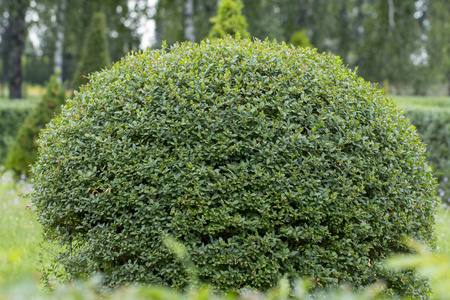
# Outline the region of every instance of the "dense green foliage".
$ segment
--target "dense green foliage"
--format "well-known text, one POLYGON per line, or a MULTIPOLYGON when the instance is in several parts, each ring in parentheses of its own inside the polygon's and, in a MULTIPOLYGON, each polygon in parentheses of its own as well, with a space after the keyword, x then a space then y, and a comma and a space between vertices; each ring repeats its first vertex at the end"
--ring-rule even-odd
POLYGON ((428 284, 409 271, 394 273, 384 267, 382 261, 389 255, 410 251, 401 242, 402 235, 407 235, 434 247, 433 233, 436 183, 424 157, 425 149, 415 130, 392 102, 384 98, 380 92, 343 65, 339 58, 307 48, 295 48, 277 43, 228 39, 198 44, 185 43, 166 50, 131 54, 108 70, 91 75, 91 80, 41 134, 39 158, 33 169, 35 191, 32 198, 47 240, 56 241, 65 247, 56 259, 64 268, 68 277, 81 277, 99 271, 104 274, 105 284, 112 286, 134 281, 184 288, 191 279, 183 261, 173 256, 163 242, 167 234, 186 246, 190 259, 199 271, 199 280, 221 290, 239 290, 246 287, 267 290, 282 276, 292 279, 303 276, 313 276, 317 288, 352 282, 357 289, 381 279, 387 281, 388 293, 408 294, 415 298, 428 293, 428 284))
POLYGON ((249 38, 250 36, 247 30, 248 25, 245 18, 241 13, 243 6, 241 0, 221 0, 218 5, 218 9, 216 17, 211 18, 211 22, 214 24, 209 33, 208 37, 214 39, 219 38, 223 38, 229 35, 234 36, 239 33, 240 36, 244 38, 249 38))
POLYGON ((446 202, 450 202, 450 145, 450 109, 434 108, 429 108, 424 107, 420 108, 405 108, 405 115, 416 128, 421 138, 426 145, 427 160, 433 168, 439 183, 438 195, 446 202))
POLYGON ((8 148, 12 145, 19 130, 25 118, 29 114, 36 103, 30 100, 12 101, 0 99, 0 163, 4 163, 3 162, 7 155, 8 148))
POLYGON ((102 13, 97 13, 93 15, 89 30, 85 38, 83 51, 78 68, 74 75, 73 82, 73 86, 74 90, 78 89, 83 84, 88 82, 87 76, 89 73, 99 71, 111 64, 106 33, 106 24, 105 15, 102 13))
POLYGON ((7 169, 11 169, 18 175, 22 174, 27 175, 30 169, 30 165, 34 163, 36 156, 38 146, 37 141, 40 131, 55 115, 59 113, 65 100, 65 86, 58 83, 55 75, 50 78, 46 88, 46 92, 39 101, 32 111, 26 118, 22 124, 14 141, 8 150, 8 153, 4 164, 7 169))
POLYGON ((306 30, 302 29, 304 30, 299 30, 293 33, 289 41, 289 43, 297 47, 311 47, 311 46, 306 30))

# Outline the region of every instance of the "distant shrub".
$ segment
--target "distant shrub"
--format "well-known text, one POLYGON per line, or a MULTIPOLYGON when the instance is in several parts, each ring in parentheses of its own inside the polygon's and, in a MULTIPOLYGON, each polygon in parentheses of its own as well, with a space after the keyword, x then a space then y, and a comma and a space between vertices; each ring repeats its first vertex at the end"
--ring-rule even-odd
POLYGON ((38 148, 37 141, 40 131, 55 115, 59 113, 65 100, 65 87, 57 82, 56 76, 52 76, 47 84, 46 91, 32 111, 26 118, 18 132, 18 133, 13 144, 9 147, 7 157, 5 160, 5 168, 13 170, 18 175, 29 175, 30 166, 35 161, 38 148))
POLYGON ((83 50, 78 67, 74 75, 72 85, 74 90, 76 90, 82 85, 87 83, 88 81, 87 77, 89 73, 99 71, 103 68, 108 67, 111 62, 106 33, 106 21, 104 13, 97 13, 92 16, 91 23, 84 42, 83 50))
POLYGON ((219 38, 223 38, 229 35, 234 36, 239 33, 242 38, 250 38, 250 34, 247 30, 248 25, 245 18, 241 13, 243 6, 241 0, 220 0, 218 6, 217 16, 210 19, 214 24, 209 33, 209 38, 215 39, 219 38))
POLYGON ((0 100, 0 164, 3 164, 6 158, 8 149, 13 143, 20 128, 25 118, 29 114, 36 103, 32 101, 20 100, 16 100, 12 101, 8 100, 0 100))
POLYGON ((425 297, 430 290, 425 280, 417 277, 410 271, 392 272, 384 267, 383 261, 387 256, 411 251, 400 242, 405 234, 434 247, 433 233, 436 183, 424 157, 425 147, 414 129, 393 102, 383 97, 380 92, 343 65, 339 58, 307 48, 294 48, 276 43, 227 38, 199 44, 185 43, 167 50, 132 53, 108 70, 91 75, 90 80, 41 134, 39 157, 33 169, 35 190, 33 200, 47 241, 57 241, 64 247, 57 258, 70 278, 82 277, 99 271, 104 274, 105 285, 115 286, 130 282, 160 284, 183 289, 190 280, 185 264, 171 253, 163 242, 167 234, 184 245, 201 281, 219 290, 240 290, 247 287, 264 291, 276 285, 278 279, 284 275, 289 280, 304 276, 313 278, 317 289, 349 282, 357 289, 381 280, 386 281, 388 293, 405 294, 415 298, 425 297))

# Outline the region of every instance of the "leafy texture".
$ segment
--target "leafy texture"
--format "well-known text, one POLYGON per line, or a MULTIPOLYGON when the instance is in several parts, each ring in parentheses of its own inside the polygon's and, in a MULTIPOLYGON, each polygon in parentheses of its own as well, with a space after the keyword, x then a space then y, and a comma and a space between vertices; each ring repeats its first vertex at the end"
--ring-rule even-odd
POLYGON ((65 101, 65 87, 57 82, 56 74, 50 78, 45 93, 31 112, 26 118, 19 130, 14 142, 10 147, 5 162, 5 168, 13 170, 18 175, 27 175, 30 169, 30 165, 35 162, 38 146, 37 141, 40 130, 57 114, 61 111, 61 107, 65 101))
POLYGON ((39 159, 33 169, 35 190, 33 200, 47 240, 55 240, 64 246, 58 260, 70 278, 101 271, 107 285, 114 286, 129 282, 142 282, 184 288, 190 279, 183 261, 173 255, 163 242, 167 234, 183 245, 198 272, 199 280, 219 290, 239 290, 245 287, 267 290, 275 285, 280 277, 294 278, 311 275, 317 288, 351 282, 357 289, 383 279, 387 282, 388 292, 420 297, 428 293, 428 284, 409 271, 395 273, 386 269, 381 261, 389 255, 412 251, 401 243, 403 234, 434 247, 433 233, 436 183, 425 160, 425 148, 414 129, 391 100, 384 98, 377 89, 343 66, 339 58, 307 48, 297 48, 275 43, 228 38, 214 42, 186 43, 158 51, 132 53, 108 70, 91 75, 90 80, 41 134, 39 159))
POLYGON ((229 35, 234 36, 237 34, 244 38, 248 38, 251 36, 247 30, 248 25, 245 18, 241 13, 243 6, 242 2, 239 0, 221 0, 218 5, 218 11, 216 17, 211 18, 211 22, 214 24, 209 33, 208 37, 213 39, 218 38, 223 38, 229 35))
POLYGON ((74 90, 79 88, 82 84, 86 84, 88 81, 87 76, 89 73, 98 71, 110 65, 110 56, 108 46, 108 42, 106 34, 106 24, 105 15, 102 13, 97 13, 93 15, 90 27, 85 39, 83 51, 78 68, 73 79, 73 86, 74 90))

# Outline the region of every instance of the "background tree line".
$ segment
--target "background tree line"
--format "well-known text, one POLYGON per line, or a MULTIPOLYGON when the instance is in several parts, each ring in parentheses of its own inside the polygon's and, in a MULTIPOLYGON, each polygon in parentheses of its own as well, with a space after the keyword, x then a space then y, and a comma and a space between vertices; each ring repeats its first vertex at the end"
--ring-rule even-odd
MULTIPOLYGON (((352 68, 358 67, 360 75, 370 81, 379 83, 386 89, 395 86, 395 92, 421 94, 437 92, 447 84, 450 96, 450 2, 446 0, 344 0, 340 1, 326 0, 242 0, 243 8, 242 12, 248 24, 248 31, 252 37, 288 42, 298 30, 305 30, 312 45, 320 52, 326 51, 338 55, 352 68)), ((188 40, 198 42, 207 37, 213 25, 210 21, 217 13, 218 0, 158 0, 153 2, 145 0, 79 0, 75 1, 59 0, 1 0, 0 5, 0 42, 2 77, 2 85, 9 83, 10 95, 17 89, 19 73, 24 71, 28 82, 42 83, 56 70, 61 72, 60 80, 71 80, 81 56, 84 38, 94 12, 103 12, 106 16, 109 53, 112 61, 117 61, 129 51, 139 49, 142 18, 154 19, 156 27, 153 48, 158 48, 164 40, 169 44, 188 40), (26 29, 31 26, 39 29, 40 47, 36 50, 29 40, 26 29)))

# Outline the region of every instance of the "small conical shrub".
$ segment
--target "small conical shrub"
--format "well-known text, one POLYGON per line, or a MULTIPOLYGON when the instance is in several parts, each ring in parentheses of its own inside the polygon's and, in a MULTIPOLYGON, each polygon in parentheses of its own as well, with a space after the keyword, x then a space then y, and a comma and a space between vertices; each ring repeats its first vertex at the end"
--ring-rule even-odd
POLYGON ((242 38, 250 38, 250 34, 247 30, 248 25, 245 18, 241 13, 243 6, 242 2, 239 0, 221 0, 219 3, 217 16, 210 19, 210 21, 214 24, 209 33, 208 37, 213 39, 226 37, 228 35, 235 36, 238 32, 242 38))
POLYGON ((293 33, 288 43, 296 47, 311 47, 311 44, 309 38, 305 29, 301 29, 303 30, 299 30, 293 33))
POLYGON ((5 167, 8 169, 12 169, 17 175, 28 174, 29 167, 35 160, 38 147, 37 142, 40 130, 45 127, 48 122, 57 114, 59 113, 65 100, 65 86, 58 83, 56 75, 53 75, 50 79, 47 85, 46 92, 33 110, 26 118, 22 126, 19 130, 18 134, 13 144, 10 146, 5 163, 5 167))
POLYGON ((110 57, 107 38, 105 31, 106 31, 106 24, 105 15, 102 13, 97 13, 93 15, 90 27, 85 39, 83 51, 77 70, 74 75, 73 82, 73 89, 76 90, 82 85, 88 83, 87 75, 92 72, 99 71, 103 68, 109 66, 111 62, 110 57))

